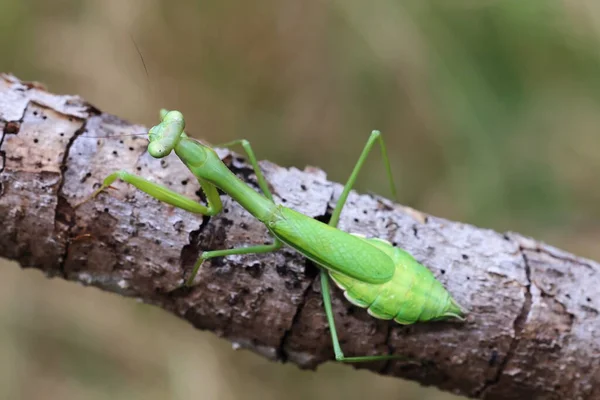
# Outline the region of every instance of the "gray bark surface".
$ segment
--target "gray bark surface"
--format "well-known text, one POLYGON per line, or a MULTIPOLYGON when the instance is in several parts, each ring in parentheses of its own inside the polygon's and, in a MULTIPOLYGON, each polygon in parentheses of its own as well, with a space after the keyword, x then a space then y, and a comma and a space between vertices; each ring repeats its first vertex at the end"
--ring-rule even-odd
MULTIPOLYGON (((146 129, 103 113, 78 97, 51 94, 38 84, 25 83, 10 75, 0 75, 0 256, 18 261, 23 268, 38 268, 48 276, 71 280, 150 303, 268 358, 312 369, 334 357, 321 299, 317 268, 289 247, 270 254, 235 256, 205 262, 192 289, 179 287, 201 251, 271 242, 265 227, 224 194, 224 212, 209 219, 172 208, 123 183, 78 208, 73 207, 91 194, 108 174, 120 168, 168 185, 171 189, 201 201, 197 181, 174 155, 158 161, 146 154, 147 138, 130 135, 146 129)), ((431 216, 373 195, 352 193, 342 215, 340 229, 386 239, 411 252, 417 260, 430 268, 452 294, 470 313, 465 323, 441 322, 402 326, 370 317, 365 311, 349 304, 337 288, 333 290, 334 312, 345 355, 385 354, 392 350, 420 362, 379 362, 359 366, 383 374, 411 379, 478 399, 600 399, 600 265, 515 233, 501 233, 431 216)), ((316 168, 288 169, 264 161, 260 163, 277 202, 319 219, 327 219, 343 186, 327 181, 324 173, 316 168)), ((218 150, 224 161, 237 175, 259 190, 251 166, 233 152, 218 150)))

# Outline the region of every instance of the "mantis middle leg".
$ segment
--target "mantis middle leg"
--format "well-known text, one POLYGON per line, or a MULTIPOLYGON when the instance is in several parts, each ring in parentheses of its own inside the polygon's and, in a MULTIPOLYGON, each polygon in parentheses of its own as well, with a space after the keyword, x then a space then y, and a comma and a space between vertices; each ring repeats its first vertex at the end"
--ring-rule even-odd
MULTIPOLYGON (((204 252, 202 254, 196 262, 190 276, 186 282, 186 286, 191 286, 203 262, 208 259, 216 257, 221 257, 240 254, 251 254, 266 253, 278 250, 282 247, 283 243, 278 239, 274 237, 274 242, 271 244, 237 248, 204 252)), ((269 200, 274 201, 268 186, 267 182, 263 175, 251 146, 247 140, 242 139, 215 146, 218 147, 224 147, 228 148, 237 145, 241 145, 246 152, 257 177, 258 184, 264 194, 269 200)))

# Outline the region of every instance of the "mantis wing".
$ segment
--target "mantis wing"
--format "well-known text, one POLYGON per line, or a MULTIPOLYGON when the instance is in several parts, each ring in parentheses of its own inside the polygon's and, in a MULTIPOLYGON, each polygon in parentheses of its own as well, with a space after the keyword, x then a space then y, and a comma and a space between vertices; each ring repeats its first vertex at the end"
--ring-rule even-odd
POLYGON ((361 238, 349 234, 286 207, 279 207, 277 214, 272 222, 267 224, 270 231, 279 239, 295 249, 308 258, 325 268, 364 282, 377 284, 389 281, 393 276, 395 267, 392 259, 382 251, 361 238))

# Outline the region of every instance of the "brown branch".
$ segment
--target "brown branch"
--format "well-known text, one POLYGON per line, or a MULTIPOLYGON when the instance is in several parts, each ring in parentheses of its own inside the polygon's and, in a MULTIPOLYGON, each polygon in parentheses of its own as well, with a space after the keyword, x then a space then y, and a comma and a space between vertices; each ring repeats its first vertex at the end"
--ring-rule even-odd
MULTIPOLYGON (((171 208, 124 184, 75 210, 107 174, 121 168, 159 181, 193 198, 198 198, 198 184, 174 155, 160 162, 145 154, 146 139, 126 135, 144 130, 97 110, 78 97, 52 95, 38 85, 21 82, 10 75, 0 75, 0 227, 0 256, 16 260, 24 267, 40 268, 49 276, 57 276, 149 302, 264 356, 312 368, 332 358, 332 349, 319 292, 317 268, 289 248, 270 254, 239 256, 217 259, 203 267, 193 289, 178 288, 201 250, 226 248, 271 241, 264 227, 224 194, 224 213, 208 219, 171 208)), ((334 306, 342 344, 347 355, 384 354, 391 350, 418 359, 421 363, 383 362, 364 366, 384 374, 407 378, 467 396, 490 399, 541 398, 600 399, 600 265, 516 234, 503 234, 426 215, 375 196, 352 194, 342 216, 341 229, 382 237, 400 245, 432 269, 457 300, 472 311, 466 323, 430 323, 404 327, 369 317, 365 311, 350 305, 337 290, 334 294, 334 306)), ((261 162, 277 201, 316 218, 327 218, 342 185, 327 181, 323 172, 312 168, 301 171, 261 162)), ((244 160, 226 151, 221 152, 224 161, 249 184, 256 186, 255 177, 244 160)))

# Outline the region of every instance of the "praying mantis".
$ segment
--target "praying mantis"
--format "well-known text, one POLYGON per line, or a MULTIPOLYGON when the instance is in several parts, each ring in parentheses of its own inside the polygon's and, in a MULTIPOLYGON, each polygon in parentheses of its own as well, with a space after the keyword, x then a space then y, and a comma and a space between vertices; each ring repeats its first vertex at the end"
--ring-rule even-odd
POLYGON ((341 213, 359 172, 373 146, 378 141, 394 197, 396 192, 386 148, 379 130, 372 132, 338 200, 329 222, 324 223, 275 202, 249 142, 245 139, 229 142, 219 147, 242 145, 254 170, 262 194, 258 193, 230 171, 212 148, 187 136, 184 117, 179 111, 160 110, 161 122, 148 131, 148 153, 155 158, 163 158, 173 151, 197 179, 206 197, 206 206, 162 186, 125 171, 117 171, 105 178, 102 184, 85 202, 94 198, 119 178, 158 200, 187 211, 206 216, 215 216, 223 209, 218 189, 222 190, 267 227, 274 243, 237 248, 203 252, 196 262, 190 275, 184 284, 191 287, 202 263, 212 258, 234 255, 264 253, 276 251, 286 244, 320 266, 320 282, 324 306, 336 360, 340 362, 354 363, 404 358, 397 355, 384 355, 348 357, 344 355, 338 337, 332 309, 329 279, 342 289, 347 300, 353 304, 366 309, 371 316, 385 320, 393 320, 401 324, 410 324, 420 321, 451 319, 464 319, 466 310, 457 303, 429 269, 419 263, 407 252, 380 238, 370 238, 357 234, 352 234, 336 229, 341 213))

